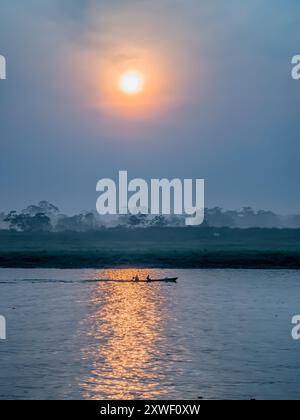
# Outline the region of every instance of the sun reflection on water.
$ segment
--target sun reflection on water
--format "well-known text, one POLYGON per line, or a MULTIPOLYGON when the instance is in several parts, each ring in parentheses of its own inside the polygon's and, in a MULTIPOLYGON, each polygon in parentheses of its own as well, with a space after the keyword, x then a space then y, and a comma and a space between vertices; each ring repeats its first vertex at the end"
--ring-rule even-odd
MULTIPOLYGON (((109 399, 154 398, 161 397, 171 391, 167 385, 162 393, 161 382, 167 382, 161 366, 165 357, 164 351, 165 347, 164 326, 165 319, 164 312, 164 297, 160 292, 160 288, 169 286, 129 283, 99 283, 91 289, 91 313, 85 321, 88 335, 92 342, 82 351, 84 360, 91 362, 92 368, 89 377, 85 377, 82 383, 84 390, 84 397, 90 399, 109 399)), ((130 279, 137 274, 144 279, 148 274, 152 277, 159 276, 159 270, 143 270, 121 269, 119 270, 101 270, 97 277, 109 279, 130 279)))

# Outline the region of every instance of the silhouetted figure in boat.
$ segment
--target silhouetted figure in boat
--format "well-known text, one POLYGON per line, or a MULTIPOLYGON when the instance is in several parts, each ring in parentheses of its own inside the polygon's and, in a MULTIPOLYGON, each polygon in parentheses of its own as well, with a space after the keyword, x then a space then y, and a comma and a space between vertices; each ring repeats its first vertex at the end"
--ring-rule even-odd
POLYGON ((151 282, 152 279, 151 279, 149 275, 148 275, 146 279, 147 282, 151 282))
POLYGON ((140 280, 139 281, 139 277, 137 274, 134 278, 133 276, 133 282, 139 282, 140 280))

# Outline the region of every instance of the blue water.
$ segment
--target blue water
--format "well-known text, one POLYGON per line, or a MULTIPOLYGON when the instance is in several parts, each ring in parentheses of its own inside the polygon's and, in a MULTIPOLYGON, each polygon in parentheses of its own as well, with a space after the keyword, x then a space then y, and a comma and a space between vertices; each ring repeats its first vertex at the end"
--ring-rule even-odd
POLYGON ((291 336, 291 318, 300 312, 300 279, 298 271, 228 270, 31 270, 0 269, 0 314, 5 316, 7 321, 7 341, 0 341, 0 399, 112 399, 117 398, 190 399, 251 399, 300 399, 300 341, 294 341, 291 336), (137 272, 141 278, 149 274, 153 277, 180 276, 177 284, 90 283, 86 280, 105 278, 129 279, 137 272))

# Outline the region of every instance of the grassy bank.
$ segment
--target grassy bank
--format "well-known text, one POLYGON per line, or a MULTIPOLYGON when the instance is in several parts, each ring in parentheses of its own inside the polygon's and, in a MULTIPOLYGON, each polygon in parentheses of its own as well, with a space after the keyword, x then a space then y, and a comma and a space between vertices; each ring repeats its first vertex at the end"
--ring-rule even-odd
POLYGON ((72 232, 50 233, 23 233, 4 231, 0 231, 0 267, 89 268, 131 266, 183 268, 289 268, 300 269, 300 230, 278 229, 182 228, 118 229, 105 229, 95 232, 88 232, 78 233, 72 232))

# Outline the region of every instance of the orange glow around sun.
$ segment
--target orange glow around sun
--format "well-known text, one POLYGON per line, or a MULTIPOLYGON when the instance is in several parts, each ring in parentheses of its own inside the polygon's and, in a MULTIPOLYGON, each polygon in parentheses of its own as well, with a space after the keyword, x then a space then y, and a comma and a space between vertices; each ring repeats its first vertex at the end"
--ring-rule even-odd
POLYGON ((143 50, 133 51, 125 49, 117 53, 115 52, 110 55, 101 56, 94 51, 89 51, 81 52, 78 65, 82 76, 82 80, 79 84, 83 93, 83 97, 88 107, 99 111, 113 117, 130 118, 150 118, 162 112, 163 108, 169 107, 169 87, 170 77, 166 78, 167 72, 164 61, 156 53, 143 50))

